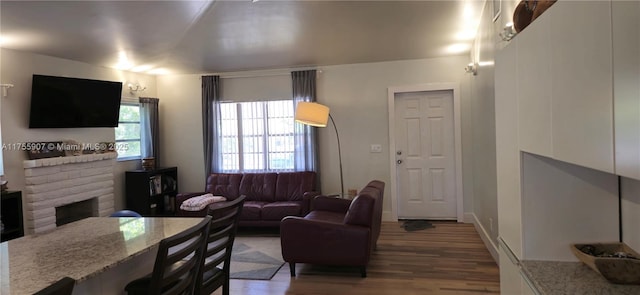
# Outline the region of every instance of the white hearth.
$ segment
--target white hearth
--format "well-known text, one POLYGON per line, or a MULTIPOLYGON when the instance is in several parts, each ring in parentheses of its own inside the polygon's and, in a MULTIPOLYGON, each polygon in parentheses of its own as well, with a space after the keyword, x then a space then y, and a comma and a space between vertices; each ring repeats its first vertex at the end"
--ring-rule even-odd
POLYGON ((26 232, 30 234, 48 231, 56 227, 56 207, 67 205, 87 200, 96 199, 97 208, 94 212, 95 216, 107 216, 114 211, 114 167, 118 153, 109 153, 50 158, 24 161, 23 165, 25 174, 25 206, 24 210, 26 223, 26 232))

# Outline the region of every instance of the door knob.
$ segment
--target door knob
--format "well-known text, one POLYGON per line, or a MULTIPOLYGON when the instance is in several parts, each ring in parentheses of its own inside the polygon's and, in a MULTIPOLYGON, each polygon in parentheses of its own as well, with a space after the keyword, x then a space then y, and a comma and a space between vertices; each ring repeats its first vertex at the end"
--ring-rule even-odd
POLYGON ((397 160, 397 164, 401 164, 402 162, 402 160, 397 160))

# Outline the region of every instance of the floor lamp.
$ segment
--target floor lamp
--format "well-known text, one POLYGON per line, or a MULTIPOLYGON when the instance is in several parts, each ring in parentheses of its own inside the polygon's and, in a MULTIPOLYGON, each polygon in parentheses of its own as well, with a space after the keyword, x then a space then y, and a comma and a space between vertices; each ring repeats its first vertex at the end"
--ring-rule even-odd
POLYGON ((337 128, 334 120, 330 114, 327 106, 318 103, 310 102, 298 102, 295 113, 295 121, 307 125, 317 127, 326 127, 327 125, 328 119, 330 119, 334 127, 337 140, 340 170, 341 192, 341 198, 345 197, 344 189, 343 172, 341 156, 341 150, 339 137, 337 128))

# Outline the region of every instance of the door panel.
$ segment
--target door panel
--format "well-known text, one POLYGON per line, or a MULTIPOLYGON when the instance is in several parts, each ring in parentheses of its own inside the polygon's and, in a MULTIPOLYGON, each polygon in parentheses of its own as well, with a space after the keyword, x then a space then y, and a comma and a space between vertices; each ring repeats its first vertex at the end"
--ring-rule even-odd
POLYGON ((451 91, 429 91, 421 92, 398 93, 395 97, 396 154, 398 193, 398 217, 412 219, 456 219, 456 204, 454 136, 453 109, 453 95, 451 91))

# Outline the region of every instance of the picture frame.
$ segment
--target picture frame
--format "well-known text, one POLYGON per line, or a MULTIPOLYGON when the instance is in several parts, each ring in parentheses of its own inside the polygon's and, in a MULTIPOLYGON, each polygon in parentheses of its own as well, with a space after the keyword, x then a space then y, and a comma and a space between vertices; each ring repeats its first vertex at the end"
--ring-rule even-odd
POLYGON ((500 16, 501 12, 501 1, 503 0, 492 0, 492 5, 493 17, 492 19, 495 23, 500 16))

